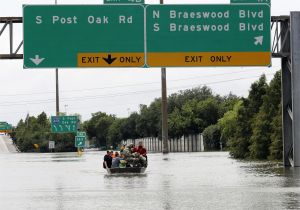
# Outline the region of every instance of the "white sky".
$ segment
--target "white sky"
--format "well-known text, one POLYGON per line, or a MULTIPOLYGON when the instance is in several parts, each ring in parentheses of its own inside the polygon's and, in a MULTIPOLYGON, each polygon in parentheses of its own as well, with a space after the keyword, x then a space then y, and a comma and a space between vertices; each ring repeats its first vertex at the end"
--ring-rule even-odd
MULTIPOLYGON (((68 114, 77 113, 81 114, 84 120, 89 119, 92 113, 99 111, 103 111, 111 114, 115 114, 119 117, 126 117, 130 112, 137 111, 140 104, 148 104, 155 98, 161 96, 160 85, 160 81, 161 77, 159 68, 140 69, 138 68, 106 69, 101 68, 97 69, 59 69, 60 93, 60 108, 63 112, 66 110, 68 114)), ((6 121, 15 125, 21 118, 25 118, 26 114, 36 115, 44 111, 50 116, 55 114, 55 69, 39 69, 23 70, 23 60, 0 60, 0 121, 6 121)), ((267 76, 268 80, 270 80, 275 71, 280 69, 280 59, 272 59, 272 68, 259 67, 199 68, 167 68, 167 77, 168 95, 179 90, 192 88, 202 84, 206 84, 213 89, 214 93, 222 95, 228 94, 230 91, 239 96, 247 96, 250 85, 255 80, 264 72, 267 76)), ((55 0, 1 0, 0 17, 11 16, 22 16, 22 4, 53 4, 55 0)), ((289 15, 290 11, 300 11, 300 0, 272 0, 271 14, 274 16, 285 15, 289 15)), ((166 0, 164 4, 227 4, 230 0, 192 0, 186 1, 166 0)), ((58 0, 58 4, 94 4, 102 4, 102 0, 58 0)), ((0 37, 0 53, 8 53, 8 29, 0 37)), ((15 39, 14 47, 16 48, 19 43, 22 39, 22 24, 14 27, 15 39)), ((146 4, 158 4, 159 1, 146 0, 146 4)))

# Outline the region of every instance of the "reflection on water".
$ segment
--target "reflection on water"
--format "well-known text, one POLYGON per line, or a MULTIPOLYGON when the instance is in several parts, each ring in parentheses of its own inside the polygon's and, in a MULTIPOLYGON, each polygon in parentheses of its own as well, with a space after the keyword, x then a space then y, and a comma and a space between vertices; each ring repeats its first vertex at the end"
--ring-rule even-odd
POLYGON ((149 165, 145 174, 107 175, 102 166, 102 159, 105 152, 89 152, 80 157, 75 153, 23 154, 0 154, 0 199, 1 209, 45 209, 49 210, 86 209, 132 209, 136 208, 174 210, 189 209, 300 209, 300 168, 283 168, 280 163, 266 162, 252 162, 238 161, 230 158, 226 152, 196 153, 178 153, 165 155, 159 154, 149 154, 149 165))

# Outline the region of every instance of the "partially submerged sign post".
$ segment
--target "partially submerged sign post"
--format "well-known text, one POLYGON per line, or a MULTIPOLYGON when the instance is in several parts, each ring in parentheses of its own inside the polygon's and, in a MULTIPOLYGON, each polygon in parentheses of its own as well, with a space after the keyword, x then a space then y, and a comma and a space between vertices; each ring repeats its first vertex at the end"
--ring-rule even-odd
POLYGON ((81 148, 85 147, 86 137, 87 136, 76 136, 75 139, 75 147, 80 148, 81 148))
POLYGON ((86 146, 86 134, 87 133, 83 132, 78 131, 76 136, 75 137, 75 147, 82 148, 86 146))

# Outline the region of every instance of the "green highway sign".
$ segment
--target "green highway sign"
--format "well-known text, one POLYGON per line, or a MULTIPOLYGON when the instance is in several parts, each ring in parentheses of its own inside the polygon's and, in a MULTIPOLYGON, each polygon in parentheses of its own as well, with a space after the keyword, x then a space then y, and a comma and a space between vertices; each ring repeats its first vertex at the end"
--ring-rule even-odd
POLYGON ((0 122, 0 130, 6 130, 8 123, 6 122, 0 122))
POLYGON ((231 0, 231 1, 232 4, 236 3, 238 4, 242 3, 261 4, 263 3, 271 5, 271 0, 231 0))
POLYGON ((12 130, 12 125, 7 123, 8 122, 0 122, 0 132, 7 132, 12 130))
POLYGON ((78 136, 86 137, 86 132, 79 132, 78 130, 77 135, 78 136))
POLYGON ((85 147, 85 145, 86 137, 84 136, 76 136, 75 139, 75 147, 85 147))
POLYGON ((23 12, 24 68, 87 67, 143 67, 145 63, 144 58, 144 7, 138 4, 130 5, 110 5, 23 5, 23 12))
POLYGON ((78 128, 79 121, 78 116, 51 116, 51 132, 56 133, 76 133, 78 128))
POLYGON ((146 15, 147 59, 146 64, 150 67, 188 66, 268 66, 271 64, 270 15, 270 7, 266 4, 225 4, 223 5, 148 5, 146 8, 146 15))
MULTIPOLYGON (((198 66, 271 66, 271 57, 270 6, 266 0, 255 0, 263 3, 257 3, 253 0, 231 0, 233 4, 193 5, 149 5, 145 6, 134 4, 78 5, 25 5, 23 9, 24 43, 24 68, 85 67, 174 67, 185 66, 189 67, 198 66), (240 2, 255 2, 249 4, 240 2)), ((106 0, 105 3, 111 3, 118 0, 106 0)))
POLYGON ((144 4, 145 2, 145 0, 104 0, 104 4, 144 4))

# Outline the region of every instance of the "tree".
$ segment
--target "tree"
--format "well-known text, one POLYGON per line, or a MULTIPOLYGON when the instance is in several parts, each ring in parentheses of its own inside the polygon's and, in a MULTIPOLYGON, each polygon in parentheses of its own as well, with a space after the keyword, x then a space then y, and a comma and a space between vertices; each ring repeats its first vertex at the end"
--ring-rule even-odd
POLYGON ((250 155, 252 159, 266 159, 269 157, 270 153, 271 136, 273 132, 272 129, 272 124, 273 118, 277 115, 281 99, 281 77, 280 72, 277 72, 271 82, 269 86, 267 86, 265 95, 263 97, 263 102, 258 112, 255 116, 252 125, 253 134, 251 138, 250 155))
POLYGON ((122 131, 123 127, 125 123, 126 119, 117 119, 116 118, 109 128, 108 133, 108 143, 109 145, 113 145, 113 147, 116 147, 121 141, 121 140, 125 139, 123 134, 122 131))
POLYGON ((255 119, 252 124, 252 129, 253 133, 250 140, 251 141, 251 145, 249 146, 250 154, 251 159, 267 159, 267 158, 269 154, 269 146, 271 142, 270 136, 271 128, 271 124, 272 117, 270 120, 270 118, 264 110, 263 107, 260 112, 256 115, 255 119))
POLYGON ((160 136, 161 130, 161 99, 156 99, 148 106, 144 105, 140 105, 140 116, 137 122, 137 130, 142 137, 156 137, 160 136))
POLYGON ((254 82, 251 86, 248 98, 242 98, 242 104, 240 108, 237 113, 237 118, 236 129, 234 135, 228 142, 230 153, 233 157, 238 158, 250 158, 250 153, 249 148, 251 144, 250 139, 253 133, 252 127, 251 126, 254 119, 260 108, 263 103, 263 98, 266 93, 268 85, 267 84, 265 75, 262 75, 257 82, 254 82))
POLYGON ((240 106, 237 111, 236 120, 236 125, 235 130, 233 135, 228 141, 228 146, 230 153, 230 155, 234 157, 235 158, 241 158, 241 159, 249 157, 249 150, 248 148, 250 144, 250 138, 252 133, 250 125, 251 118, 252 116, 248 109, 249 105, 249 100, 242 98, 242 102, 240 106))
POLYGON ((268 86, 266 82, 266 77, 267 76, 263 75, 259 78, 260 79, 252 84, 250 89, 248 98, 249 102, 248 110, 253 116, 257 113, 258 113, 260 108, 263 103, 263 98, 267 91, 268 86))
POLYGON ((98 119, 95 125, 96 139, 97 139, 96 144, 98 146, 111 146, 109 145, 108 144, 108 132, 109 128, 112 124, 114 120, 114 117, 110 115, 106 115, 98 119))
POLYGON ((129 117, 125 119, 123 126, 121 128, 122 135, 124 139, 135 139, 140 137, 139 133, 137 131, 137 124, 139 120, 139 114, 135 112, 129 116, 129 117))
POLYGON ((233 138, 236 130, 237 124, 237 120, 238 112, 242 105, 242 101, 238 101, 234 106, 232 110, 226 112, 221 119, 218 120, 218 124, 220 129, 221 135, 221 141, 224 147, 226 147, 228 141, 233 138))
POLYGON ((211 125, 209 126, 203 131, 204 147, 207 150, 212 150, 210 151, 216 150, 220 150, 220 145, 221 141, 220 140, 221 134, 219 126, 216 123, 215 125, 211 125))
POLYGON ((270 154, 268 158, 272 160, 282 160, 283 156, 283 151, 282 132, 282 123, 281 106, 279 106, 278 112, 274 118, 272 119, 271 128, 272 132, 271 135, 271 144, 269 148, 270 152, 268 153, 270 154))
POLYGON ((172 113, 175 109, 176 108, 180 110, 182 110, 181 109, 187 101, 191 100, 202 101, 206 100, 208 98, 213 97, 212 91, 209 87, 205 86, 201 86, 203 87, 199 87, 191 89, 179 91, 179 93, 175 93, 170 95, 168 98, 168 113, 172 113))
POLYGON ((172 138, 178 138, 184 135, 185 133, 185 119, 181 112, 178 108, 175 108, 173 112, 169 114, 168 120, 168 124, 169 136, 172 138))

